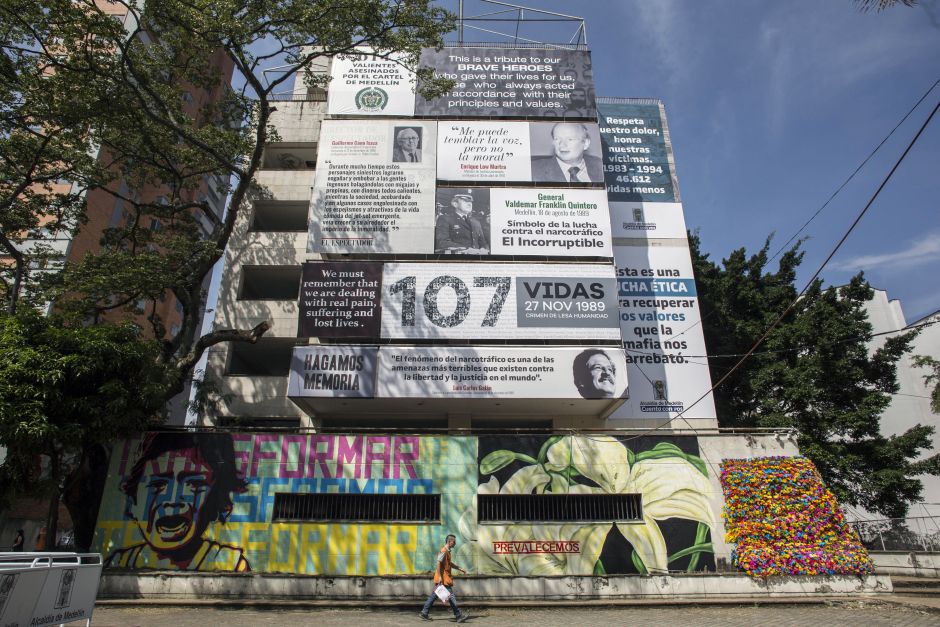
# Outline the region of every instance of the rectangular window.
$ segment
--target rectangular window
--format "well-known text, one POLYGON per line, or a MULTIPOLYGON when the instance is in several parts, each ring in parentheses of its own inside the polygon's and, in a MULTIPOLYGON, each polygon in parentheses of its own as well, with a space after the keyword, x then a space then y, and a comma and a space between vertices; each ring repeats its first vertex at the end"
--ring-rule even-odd
POLYGON ((510 495, 501 494, 497 495, 478 495, 478 522, 590 522, 635 521, 642 520, 641 501, 641 494, 622 494, 510 495))
POLYGON ((317 522, 410 522, 417 523, 440 522, 440 494, 367 494, 345 493, 276 493, 273 508, 272 521, 317 522))
POLYGON ((238 299, 243 300, 298 300, 301 278, 301 268, 298 264, 294 266, 242 266, 242 279, 238 299))
POLYGON ((232 376, 256 376, 287 377, 290 371, 291 356, 297 340, 289 338, 262 337, 254 344, 242 342, 229 343, 229 364, 226 374, 232 376))

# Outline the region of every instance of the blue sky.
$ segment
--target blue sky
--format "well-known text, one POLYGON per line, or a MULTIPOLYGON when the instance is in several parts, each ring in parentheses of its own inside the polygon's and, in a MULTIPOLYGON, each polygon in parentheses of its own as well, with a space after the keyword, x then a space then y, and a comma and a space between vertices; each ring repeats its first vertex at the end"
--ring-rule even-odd
MULTIPOLYGON (((788 240, 829 197, 940 76, 940 0, 922 0, 916 8, 898 7, 879 13, 860 13, 851 0, 789 0, 785 2, 726 0, 591 0, 578 3, 550 0, 530 0, 521 4, 585 17, 598 96, 657 97, 664 102, 671 131, 687 225, 700 230, 704 250, 718 261, 739 246, 755 252, 770 233, 776 233, 773 250, 788 240)), ((822 275, 828 284, 841 284, 862 269, 871 283, 900 301, 909 323, 940 308, 940 116, 939 112, 861 223, 822 275)), ((938 86, 869 163, 808 228, 800 287, 821 263, 882 180, 940 98, 938 86)), ((484 36, 465 33, 466 41, 480 41, 484 36)), ((535 38, 537 27, 522 33, 535 38)))

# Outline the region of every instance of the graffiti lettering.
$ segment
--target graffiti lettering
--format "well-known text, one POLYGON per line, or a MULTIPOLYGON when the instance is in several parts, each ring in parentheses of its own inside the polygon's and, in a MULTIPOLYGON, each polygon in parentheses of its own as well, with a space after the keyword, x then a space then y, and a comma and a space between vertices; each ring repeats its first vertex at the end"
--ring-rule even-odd
POLYGON ((576 541, 561 541, 534 540, 530 541, 517 541, 493 542, 493 554, 533 554, 556 553, 575 554, 580 552, 580 542, 576 541))

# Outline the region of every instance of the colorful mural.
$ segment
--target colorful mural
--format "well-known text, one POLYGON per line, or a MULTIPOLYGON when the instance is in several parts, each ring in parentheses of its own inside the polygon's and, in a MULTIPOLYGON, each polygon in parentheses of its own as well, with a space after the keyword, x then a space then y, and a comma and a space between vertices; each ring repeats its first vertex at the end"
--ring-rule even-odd
POLYGON ((710 538, 716 519, 711 503, 713 496, 705 463, 699 457, 696 437, 619 438, 608 436, 555 436, 535 437, 501 436, 479 438, 479 494, 640 494, 642 498, 642 521, 631 522, 560 524, 477 524, 475 508, 462 515, 458 533, 469 542, 457 551, 457 559, 472 562, 476 573, 495 575, 581 575, 716 570, 710 538))
POLYGON ((106 556, 107 567, 229 571, 250 571, 350 575, 409 574, 431 571, 437 551, 449 529, 456 529, 458 514, 471 506, 475 493, 476 439, 452 437, 172 433, 151 434, 116 446, 97 525, 96 549, 106 556), (298 493, 328 492, 374 494, 441 493, 442 524, 272 523, 274 497, 277 492, 298 493))
POLYGON ((827 575, 840 574, 863 575, 873 572, 873 565, 854 528, 846 522, 845 515, 811 461, 802 457, 769 457, 752 459, 730 459, 722 461, 721 480, 725 498, 726 541, 737 545, 732 552, 732 562, 751 576, 765 579, 773 575, 827 575))
POLYGON ((710 534, 716 523, 712 488, 695 437, 619 438, 604 436, 490 436, 480 437, 186 433, 152 433, 115 447, 98 523, 95 549, 103 553, 110 568, 353 575, 428 574, 447 533, 457 533, 456 561, 477 575, 578 575, 715 570, 710 534), (643 519, 635 522, 560 524, 497 524, 477 522, 476 494, 597 494, 636 493, 642 495, 643 519), (274 496, 279 493, 441 494, 440 523, 273 522, 274 496))

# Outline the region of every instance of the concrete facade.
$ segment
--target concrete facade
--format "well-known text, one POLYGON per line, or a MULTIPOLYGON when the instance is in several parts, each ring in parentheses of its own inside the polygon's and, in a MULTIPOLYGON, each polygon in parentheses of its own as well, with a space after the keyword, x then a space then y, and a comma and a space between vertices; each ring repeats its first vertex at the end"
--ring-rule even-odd
MULTIPOLYGON (((881 430, 884 435, 897 435, 916 425, 936 425, 938 417, 930 408, 930 394, 936 382, 930 385, 925 382, 924 377, 928 371, 913 364, 913 357, 921 355, 940 359, 940 310, 908 324, 904 315, 900 301, 890 299, 886 290, 875 289, 874 298, 866 304, 869 318, 876 336, 868 347, 873 351, 882 346, 887 339, 919 328, 919 332, 913 341, 911 351, 898 362, 897 376, 900 389, 892 397, 891 403, 881 418, 881 430)), ((912 506, 909 516, 929 516, 940 517, 940 476, 925 475, 918 477, 924 484, 923 504, 912 506)), ((927 454, 934 454, 940 451, 940 429, 933 434, 933 450, 927 454)))
MULTIPOLYGON (((760 581, 741 574, 715 574, 711 575, 633 577, 515 577, 511 579, 486 577, 462 577, 456 584, 461 601, 614 601, 623 599, 677 602, 727 600, 752 601, 755 595, 780 599, 813 596, 840 596, 848 594, 887 594, 894 590, 888 575, 871 575, 863 578, 835 576, 828 577, 776 578, 760 581)), ((102 577, 99 595, 103 599, 193 600, 210 599, 269 600, 361 600, 366 603, 412 599, 417 602, 426 598, 429 590, 429 577, 315 577, 264 575, 205 575, 173 572, 141 573, 129 575, 107 572, 102 577)))

